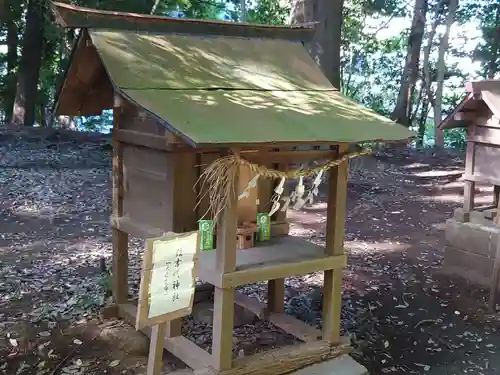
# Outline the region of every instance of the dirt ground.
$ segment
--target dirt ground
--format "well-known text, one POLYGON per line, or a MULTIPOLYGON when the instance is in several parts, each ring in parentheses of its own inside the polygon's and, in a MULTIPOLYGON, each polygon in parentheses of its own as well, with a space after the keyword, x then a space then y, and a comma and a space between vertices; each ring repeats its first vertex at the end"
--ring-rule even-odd
MULTIPOLYGON (((102 257, 110 267, 111 251, 109 220, 110 204, 110 153, 106 143, 99 139, 74 140, 70 137, 9 136, 2 134, 0 142, 0 374, 30 374, 43 375, 76 374, 144 374, 149 341, 122 322, 102 319, 98 310, 109 301, 109 278, 99 262, 102 257)), ((486 291, 440 273, 444 244, 444 222, 462 202, 460 176, 463 166, 463 155, 458 153, 423 151, 402 151, 397 154, 381 153, 354 163, 349 188, 346 240, 349 262, 345 275, 342 313, 344 334, 350 336, 355 349, 352 356, 368 368, 371 374, 491 374, 500 372, 500 336, 497 319, 485 313, 486 291)), ((321 294, 317 291, 323 276, 314 274, 287 279, 287 312, 321 327, 321 294)), ((278 344, 295 341, 267 323, 242 324, 235 331, 235 347, 247 354, 278 344)), ((321 243, 324 239, 325 204, 324 199, 299 212, 290 212, 293 234, 321 243)), ((182 331, 198 344, 210 349, 210 325, 187 318, 182 331)), ((134 238, 130 247, 130 271, 131 295, 137 294, 142 242, 134 238)), ((244 287, 243 292, 266 300, 263 284, 244 287)), ((184 367, 181 362, 167 355, 165 370, 184 367)), ((485 202, 490 200, 488 187, 482 187, 480 195, 485 202)))

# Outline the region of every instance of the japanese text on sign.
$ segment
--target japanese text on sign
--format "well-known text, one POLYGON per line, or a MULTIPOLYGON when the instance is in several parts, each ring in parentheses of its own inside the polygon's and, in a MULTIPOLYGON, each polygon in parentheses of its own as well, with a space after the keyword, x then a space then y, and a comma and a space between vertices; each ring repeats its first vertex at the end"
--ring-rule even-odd
POLYGON ((148 306, 148 314, 147 318, 150 319, 183 309, 190 308, 192 304, 192 298, 194 294, 194 264, 198 246, 197 242, 198 236, 196 232, 190 233, 192 234, 167 237, 153 240, 152 246, 151 263, 150 267, 144 271, 150 273, 149 281, 148 306))

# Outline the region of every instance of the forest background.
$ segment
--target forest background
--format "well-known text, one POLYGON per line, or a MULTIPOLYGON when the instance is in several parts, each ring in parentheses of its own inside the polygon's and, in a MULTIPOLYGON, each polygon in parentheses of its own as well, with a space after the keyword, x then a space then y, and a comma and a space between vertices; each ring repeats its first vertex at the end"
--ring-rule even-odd
MULTIPOLYGON (((500 0, 234 0, 76 0, 72 4, 94 8, 168 16, 269 24, 283 24, 319 21, 315 38, 307 47, 326 75, 345 95, 418 132, 415 147, 443 147, 464 148, 465 136, 463 129, 448 130, 442 133, 435 127, 465 96, 465 83, 471 80, 496 78, 500 69, 500 0)), ((62 29, 55 24, 47 0, 0 0, 0 119, 7 124, 69 128, 84 130, 108 132, 112 121, 111 113, 106 112, 96 117, 53 117, 51 111, 57 86, 67 65, 71 49, 77 35, 74 30, 62 29)))

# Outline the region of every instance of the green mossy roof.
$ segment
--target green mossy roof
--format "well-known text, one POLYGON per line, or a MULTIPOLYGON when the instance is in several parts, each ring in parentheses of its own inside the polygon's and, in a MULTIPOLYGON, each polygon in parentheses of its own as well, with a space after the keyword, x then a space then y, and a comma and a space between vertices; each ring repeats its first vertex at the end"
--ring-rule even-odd
POLYGON ((300 43, 282 40, 259 39, 213 36, 208 37, 158 34, 129 31, 91 31, 90 36, 115 86, 133 101, 164 120, 197 145, 285 142, 330 142, 395 141, 404 140, 415 135, 406 128, 346 98, 332 86, 300 43))

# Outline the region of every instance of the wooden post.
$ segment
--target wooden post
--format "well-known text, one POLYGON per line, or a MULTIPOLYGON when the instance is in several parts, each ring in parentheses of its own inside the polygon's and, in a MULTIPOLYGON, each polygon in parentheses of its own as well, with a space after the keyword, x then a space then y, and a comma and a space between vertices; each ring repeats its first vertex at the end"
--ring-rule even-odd
POLYGON ((268 280, 268 295, 267 308, 269 312, 279 313, 284 311, 284 306, 285 284, 285 279, 281 278, 280 279, 268 280))
MULTIPOLYGON (((497 238, 497 244, 495 257, 494 262, 494 266, 490 283, 490 291, 488 307, 491 313, 496 312, 497 297, 498 289, 498 284, 500 280, 500 234, 497 238)), ((497 196, 496 202, 497 204, 497 212, 494 221, 499 228, 500 226, 500 201, 497 196)))
MULTIPOLYGON (((274 312, 278 313, 284 311, 285 278, 281 278, 279 279, 269 280, 267 284, 267 299, 268 297, 267 306, 268 312, 274 312)), ((275 185, 270 179, 259 179, 259 192, 258 190, 259 198, 258 212, 264 212, 269 211, 270 207, 269 203, 274 191, 275 185)), ((286 218, 286 212, 279 211, 274 215, 276 221, 284 221, 286 218)), ((279 168, 279 164, 273 164, 272 168, 279 168)), ((267 150, 260 150, 261 153, 268 152, 267 150)), ((274 149, 271 151, 279 151, 279 149, 274 149)))
MULTIPOLYGON (((473 125, 468 128, 468 134, 466 154, 465 171, 465 175, 473 175, 474 162, 475 154, 475 141, 474 143, 475 126, 473 125)), ((464 218, 467 222, 469 219, 469 214, 474 208, 475 182, 466 180, 464 183, 464 207, 463 205, 464 218)))
MULTIPOLYGON (((212 346, 213 366, 218 370, 226 370, 232 368, 232 347, 233 337, 235 293, 234 288, 224 289, 214 287, 214 294, 213 335, 212 346)), ((221 214, 217 227, 216 260, 216 272, 219 274, 234 272, 236 268, 237 230, 237 200, 236 189, 231 189, 231 194, 228 205, 221 214)), ((234 180, 236 184, 239 179, 238 170, 234 180)))
MULTIPOLYGON (((112 272, 112 292, 115 304, 119 304, 126 303, 128 299, 128 234, 112 227, 112 245, 113 249, 112 272)), ((113 187, 112 192, 112 212, 115 217, 121 217, 123 214, 123 191, 124 187, 123 168, 123 144, 114 137, 112 141, 113 149, 112 172, 113 187)), ((120 129, 120 118, 122 109, 121 98, 115 93, 115 101, 113 111, 114 130, 120 129)))
MULTIPOLYGON (((348 161, 345 161, 335 168, 330 169, 328 183, 328 201, 326 231, 326 244, 325 251, 327 255, 340 255, 344 254, 344 246, 343 248, 345 227, 348 171, 348 161)), ((324 272, 323 324, 323 340, 336 344, 340 343, 340 329, 342 277, 343 269, 337 270, 328 270, 324 272)), ((341 144, 338 148, 338 156, 348 150, 348 144, 341 144)))
POLYGON ((146 375, 160 375, 163 362, 163 353, 165 336, 165 332, 166 324, 159 324, 152 327, 151 334, 149 351, 146 375))

